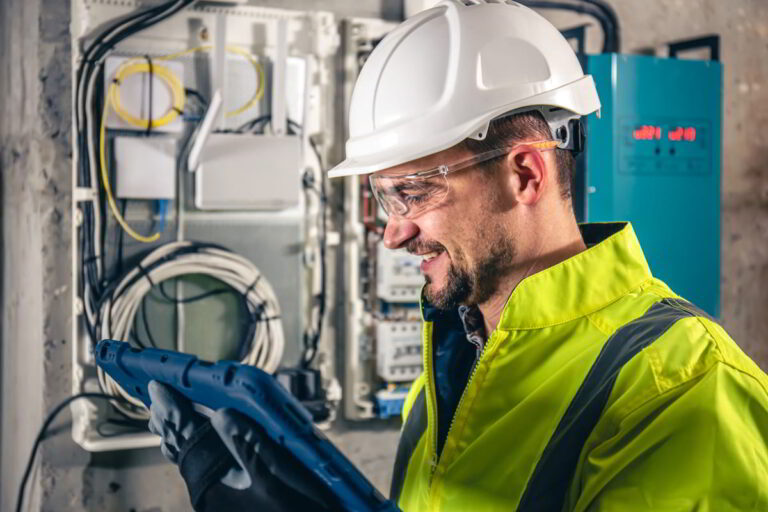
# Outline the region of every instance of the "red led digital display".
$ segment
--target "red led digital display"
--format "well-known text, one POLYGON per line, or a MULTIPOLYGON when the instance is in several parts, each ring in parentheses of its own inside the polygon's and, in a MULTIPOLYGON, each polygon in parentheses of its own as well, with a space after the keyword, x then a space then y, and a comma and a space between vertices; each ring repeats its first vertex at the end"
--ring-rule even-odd
POLYGON ((644 125, 637 128, 633 131, 633 136, 635 140, 657 140, 661 139, 662 130, 660 126, 648 125, 644 125))
POLYGON ((696 129, 693 127, 677 127, 674 129, 669 131, 667 135, 669 140, 674 141, 696 141, 696 129))
MULTIPOLYGON (((661 126, 653 125, 643 125, 633 129, 632 135, 635 140, 660 140, 663 134, 663 130, 661 126)), ((678 126, 667 131, 667 139, 671 141, 687 141, 692 142, 696 140, 696 127, 684 127, 678 126)))

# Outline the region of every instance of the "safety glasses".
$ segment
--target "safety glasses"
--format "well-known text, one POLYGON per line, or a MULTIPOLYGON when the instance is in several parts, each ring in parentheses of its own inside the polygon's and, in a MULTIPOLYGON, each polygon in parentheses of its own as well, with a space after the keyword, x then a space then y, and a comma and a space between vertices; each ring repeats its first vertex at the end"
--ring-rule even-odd
POLYGON ((522 143, 481 153, 455 163, 407 174, 400 174, 374 173, 369 176, 369 180, 372 191, 377 201, 388 215, 395 215, 406 218, 413 218, 440 205, 448 197, 449 190, 448 175, 454 173, 507 154, 516 148, 522 146, 530 146, 543 151, 553 149, 557 147, 559 141, 549 140, 522 143))

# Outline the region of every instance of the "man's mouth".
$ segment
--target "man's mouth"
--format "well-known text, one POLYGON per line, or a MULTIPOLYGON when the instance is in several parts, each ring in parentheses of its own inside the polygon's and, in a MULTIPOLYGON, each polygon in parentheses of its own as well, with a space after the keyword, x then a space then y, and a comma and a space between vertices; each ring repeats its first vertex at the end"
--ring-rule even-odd
POLYGON ((428 262, 440 255, 442 251, 434 251, 432 252, 426 253, 421 255, 423 261, 428 262))
POLYGON ((422 260, 420 267, 421 272, 426 275, 428 273, 443 268, 448 254, 443 250, 438 250, 421 254, 422 260))

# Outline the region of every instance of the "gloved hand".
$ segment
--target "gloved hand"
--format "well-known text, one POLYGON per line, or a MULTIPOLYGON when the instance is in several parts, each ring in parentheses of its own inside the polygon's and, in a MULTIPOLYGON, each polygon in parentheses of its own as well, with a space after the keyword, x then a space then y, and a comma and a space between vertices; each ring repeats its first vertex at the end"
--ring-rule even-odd
POLYGON ((336 499, 321 482, 319 478, 310 471, 282 446, 269 438, 263 428, 244 415, 232 409, 221 409, 210 418, 210 422, 229 452, 237 462, 240 471, 231 473, 229 485, 213 485, 205 497, 205 502, 236 507, 249 505, 260 512, 285 511, 328 511, 341 509, 336 499), (242 492, 236 501, 228 501, 236 495, 229 491, 234 484, 242 492))
POLYGON ((151 401, 150 411, 149 430, 162 438, 161 451, 166 458, 174 464, 178 464, 178 457, 183 447, 198 429, 202 427, 207 421, 205 417, 194 411, 191 403, 183 396, 172 388, 155 381, 149 381, 148 390, 151 401))
POLYGON ((208 419, 194 411, 191 402, 170 387, 152 380, 148 387, 151 400, 149 430, 162 437, 161 451, 172 462, 176 463, 187 486, 192 504, 196 511, 255 510, 261 512, 307 510, 317 511, 338 510, 335 499, 314 475, 281 446, 271 441, 262 428, 247 417, 231 409, 222 409, 208 419))
POLYGON ((178 466, 187 487, 191 502, 196 510, 203 510, 201 503, 203 496, 212 485, 221 483, 235 487, 242 478, 240 469, 207 418, 194 410, 191 402, 173 388, 153 380, 147 386, 151 401, 149 430, 162 438, 161 451, 166 458, 178 466))

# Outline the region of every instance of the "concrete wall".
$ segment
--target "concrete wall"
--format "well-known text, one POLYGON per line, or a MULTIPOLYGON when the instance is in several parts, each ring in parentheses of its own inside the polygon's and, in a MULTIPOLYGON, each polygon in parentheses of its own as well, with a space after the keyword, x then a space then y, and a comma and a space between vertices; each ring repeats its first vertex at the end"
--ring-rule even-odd
MULTIPOLYGON (((43 414, 70 393, 70 346, 69 289, 71 263, 69 253, 70 149, 69 4, 60 0, 5 0, 0 5, 0 172, 2 251, 2 324, 0 332, 2 376, 0 436, 0 510, 12 510, 21 473, 43 414)), ((617 0, 613 2, 623 23, 623 44, 625 51, 712 32, 721 34, 725 79, 723 210, 723 322, 733 336, 764 368, 768 368, 768 176, 765 163, 768 158, 768 26, 768 5, 762 0, 724 2, 717 0, 617 0)), ((90 456, 72 443, 65 413, 44 445, 33 482, 33 503, 27 510, 186 510, 186 494, 173 466, 164 463, 155 449, 90 456)), ((382 490, 387 487, 398 430, 391 424, 375 427, 339 422, 330 435, 382 490)), ((289 5, 300 9, 313 8, 332 10, 343 16, 381 16, 394 19, 402 12, 399 2, 380 0, 325 0, 315 2, 304 0, 289 5)), ((550 12, 552 20, 563 29, 588 19, 550 12)), ((590 29, 591 47, 600 47, 597 30, 590 29)), ((258 4, 285 6, 285 2, 266 0, 258 4)))
MULTIPOLYGON (((71 305, 69 300, 70 264, 69 252, 70 152, 70 116, 68 4, 55 0, 1 2, 0 7, 0 164, 2 168, 2 228, 3 234, 2 315, 2 466, 0 470, 0 510, 10 510, 16 498, 16 487, 44 413, 70 393, 69 364, 71 357, 69 338, 71 305)), ((33 510, 41 508, 40 503, 58 503, 59 510, 67 506, 88 457, 63 436, 57 436, 43 446, 41 457, 44 463, 34 477, 33 510)))

